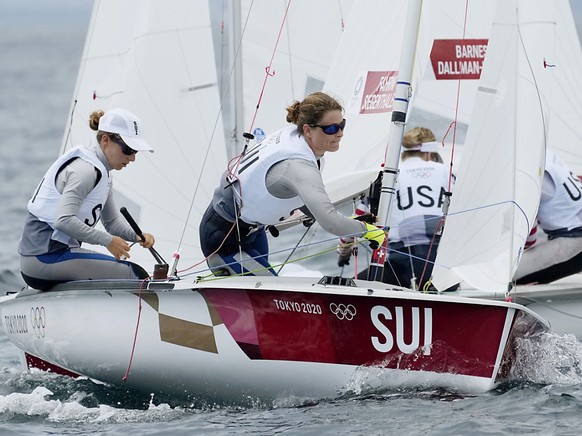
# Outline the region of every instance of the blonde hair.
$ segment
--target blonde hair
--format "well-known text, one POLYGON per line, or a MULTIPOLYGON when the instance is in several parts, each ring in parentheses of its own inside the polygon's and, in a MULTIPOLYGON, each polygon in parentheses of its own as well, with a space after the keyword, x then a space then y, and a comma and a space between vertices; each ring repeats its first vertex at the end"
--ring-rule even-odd
POLYGON ((89 127, 93 130, 98 132, 97 135, 97 139, 98 143, 100 142, 102 135, 103 137, 104 132, 100 131, 98 127, 100 118, 105 114, 103 110, 96 110, 90 114, 89 121, 89 127))
POLYGON ((326 112, 334 110, 339 110, 343 112, 343 107, 336 99, 322 92, 314 92, 306 97, 302 102, 294 101, 291 105, 286 108, 287 112, 286 121, 296 125, 300 133, 303 133, 303 124, 311 125, 318 124, 321 120, 326 112))
POLYGON ((416 127, 409 130, 403 135, 402 144, 404 149, 401 154, 402 160, 412 157, 422 157, 423 153, 419 150, 407 150, 405 149, 410 148, 426 142, 432 142, 436 140, 434 133, 430 129, 422 127, 416 127))

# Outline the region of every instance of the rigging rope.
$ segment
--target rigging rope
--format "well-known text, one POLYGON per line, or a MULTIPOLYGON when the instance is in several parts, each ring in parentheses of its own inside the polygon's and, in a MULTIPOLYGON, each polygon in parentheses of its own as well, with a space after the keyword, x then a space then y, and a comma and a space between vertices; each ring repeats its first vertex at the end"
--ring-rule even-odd
POLYGON ((284 26, 287 19, 289 8, 291 4, 291 0, 289 0, 287 4, 281 25, 278 33, 269 64, 265 68, 265 77, 263 83, 256 106, 255 110, 248 132, 252 132, 254 125, 266 87, 268 79, 276 74, 274 70, 272 70, 273 62, 277 49, 284 26))
MULTIPOLYGON (((461 79, 457 79, 457 90, 456 94, 454 118, 449 125, 442 139, 441 144, 444 148, 446 139, 452 129, 452 136, 448 183, 447 190, 443 204, 443 214, 440 218, 436 229, 431 239, 429 248, 419 283, 422 283, 429 261, 430 255, 434 247, 437 236, 441 235, 444 228, 445 223, 451 196, 453 179, 453 171, 457 131, 459 106, 461 90, 461 79)), ((463 22, 462 40, 466 38, 468 10, 468 4, 469 0, 466 0, 463 22)), ((426 292, 432 280, 431 276, 427 281, 423 287, 422 291, 426 292)))

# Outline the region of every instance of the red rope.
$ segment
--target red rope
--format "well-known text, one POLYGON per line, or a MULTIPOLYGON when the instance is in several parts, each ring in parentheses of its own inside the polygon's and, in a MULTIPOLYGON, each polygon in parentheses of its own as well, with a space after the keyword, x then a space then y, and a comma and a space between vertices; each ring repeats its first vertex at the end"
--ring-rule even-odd
MULTIPOLYGON (((451 191, 452 179, 452 172, 456 140, 457 126, 458 115, 461 83, 461 79, 458 79, 457 84, 457 91, 455 107, 455 111, 454 120, 449 127, 449 131, 453 125, 453 134, 450 165, 449 184, 448 190, 451 191)), ((467 20, 468 10, 468 0, 466 0, 462 39, 464 40, 466 37, 467 20)))
POLYGON ((291 4, 291 0, 289 0, 287 5, 283 19, 279 31, 269 64, 265 69, 266 74, 255 110, 250 127, 248 132, 252 132, 254 125, 267 83, 267 80, 275 75, 275 72, 272 68, 274 58, 279 42, 288 14, 289 8, 291 4))
POLYGON ((143 280, 141 283, 139 293, 139 297, 138 316, 137 320, 132 348, 128 365, 126 372, 122 379, 125 383, 129 375, 132 362, 134 355, 139 327, 141 315, 142 307, 142 291, 145 284, 148 280, 143 280))
MULTIPOLYGON (((448 185, 448 191, 451 192, 452 184, 454 154, 455 150, 459 105, 460 95, 461 79, 458 79, 457 84, 457 89, 454 120, 450 124, 443 138, 442 143, 444 147, 445 140, 452 128, 453 135, 451 154, 450 167, 448 185)), ((437 228, 437 230, 431 239, 428 253, 420 279, 419 284, 423 281, 428 264, 428 260, 434 244, 436 236, 440 231, 444 225, 444 216, 440 218, 437 228)), ((464 40, 466 36, 467 19, 468 11, 468 0, 466 0, 465 9, 462 40, 464 40)))
POLYGON ((220 250, 234 229, 237 223, 235 222, 234 222, 231 227, 230 229, 217 249, 212 253, 208 256, 203 259, 199 262, 194 264, 189 267, 178 272, 182 273, 191 269, 201 264, 214 255, 220 250))

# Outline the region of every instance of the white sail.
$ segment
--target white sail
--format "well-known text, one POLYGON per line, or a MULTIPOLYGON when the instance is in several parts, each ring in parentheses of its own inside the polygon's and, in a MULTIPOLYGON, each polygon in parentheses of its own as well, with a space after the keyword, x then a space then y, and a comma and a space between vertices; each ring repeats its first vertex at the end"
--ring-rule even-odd
MULTIPOLYGON (((135 162, 122 171, 113 173, 118 206, 126 206, 144 232, 155 234, 157 251, 170 263, 173 252, 181 248, 182 265, 189 265, 204 258, 199 250, 198 220, 190 217, 202 214, 209 202, 219 175, 226 167, 226 153, 220 114, 218 87, 207 0, 136 0, 130 1, 96 0, 72 103, 70 130, 66 127, 62 150, 81 144, 95 143, 95 133, 88 128, 88 116, 93 110, 123 107, 135 113, 143 120, 145 136, 155 149, 154 153, 139 153, 135 162)), ((150 271, 154 261, 147 250, 135 246, 131 251, 132 258, 150 271)))
POLYGON ((323 176, 333 199, 335 190, 350 195, 367 188, 377 176, 384 158, 399 67, 407 6, 405 1, 389 1, 377 0, 360 4, 352 9, 345 32, 326 81, 324 90, 343 101, 347 123, 339 152, 327 154, 323 176))
POLYGON ((489 0, 466 1, 462 0, 425 0, 423 4, 423 10, 416 56, 415 77, 415 85, 413 95, 413 110, 421 110, 444 117, 452 121, 456 115, 458 123, 469 124, 473 107, 476 89, 486 52, 495 10, 494 3, 489 0))
POLYGON ((353 0, 295 0, 291 2, 283 0, 242 0, 238 9, 236 2, 229 3, 221 13, 224 21, 232 23, 230 39, 230 54, 225 54, 222 46, 217 57, 221 60, 219 70, 224 84, 232 77, 231 86, 224 95, 230 95, 234 107, 227 110, 236 112, 224 120, 228 130, 237 144, 233 150, 239 152, 243 133, 250 130, 259 141, 263 134, 269 134, 285 125, 285 107, 295 100, 301 100, 312 92, 321 90, 333 59, 345 25, 345 18, 349 13, 353 0), (234 9, 233 21, 224 20, 224 16, 231 16, 229 8, 234 9), (240 27, 240 34, 236 34, 236 24, 240 27), (232 62, 236 55, 236 67, 232 62), (233 119, 237 112, 238 120, 233 119), (268 77, 266 68, 270 68, 268 77))
MULTIPOLYGON (((403 0, 382 1, 378 0, 359 4, 353 9, 325 86, 325 90, 341 98, 346 108, 347 125, 339 153, 327 155, 324 179, 334 198, 341 198, 340 191, 350 195, 365 189, 376 177, 384 160, 392 111, 392 101, 400 59, 400 49, 404 33, 404 20, 407 2, 403 0)), ((463 0, 424 0, 422 10, 413 75, 411 107, 408 114, 422 110, 440 117, 439 126, 429 126, 436 132, 445 132, 448 125, 458 116, 458 120, 465 123, 469 122, 480 71, 490 30, 493 15, 490 2, 467 2, 463 0), (473 74, 457 74, 463 69, 476 70, 473 74)))
MULTIPOLYGON (((230 133, 224 136, 223 117, 226 113, 228 123, 236 106, 242 106, 243 126, 235 134, 241 136, 250 126, 265 78, 265 68, 273 57, 272 72, 263 94, 255 125, 267 133, 285 124, 286 105, 312 91, 321 88, 343 30, 343 11, 349 11, 352 0, 328 0, 315 3, 307 0, 298 0, 291 3, 284 22, 287 2, 243 1, 240 5, 241 35, 230 35, 235 40, 230 43, 240 49, 243 82, 235 84, 245 91, 235 102, 224 89, 234 67, 228 56, 225 64, 215 61, 216 56, 222 60, 224 46, 213 44, 213 36, 221 31, 218 23, 212 29, 210 7, 219 8, 208 0, 130 1, 97 0, 95 5, 71 108, 72 120, 65 130, 62 151, 73 146, 95 142, 95 133, 88 128, 88 116, 93 110, 123 107, 135 112, 143 121, 147 140, 155 147, 155 154, 141 153, 129 167, 114 174, 114 184, 118 205, 127 207, 143 230, 155 234, 157 250, 169 263, 174 252, 180 250, 182 269, 201 262, 204 258, 199 248, 198 226, 221 174, 226 168, 230 133), (281 36, 275 51, 279 29, 281 36), (114 25, 116 32, 108 31, 114 25)), ((146 267, 154 262, 149 252, 137 247, 131 250, 132 259, 146 267)))
POLYGON ((572 10, 569 1, 560 0, 552 3, 556 25, 556 36, 555 59, 547 61, 554 66, 553 73, 555 77, 552 102, 551 125, 549 136, 549 144, 576 175, 582 176, 582 125, 580 121, 582 117, 582 50, 572 14, 572 10))
POLYGON ((547 63, 553 63, 555 58, 557 25, 554 19, 557 1, 549 0, 512 0, 499 3, 483 71, 473 112, 460 168, 433 273, 433 282, 440 291, 462 280, 478 289, 496 291, 506 290, 513 277, 525 242, 536 216, 540 195, 550 118, 551 92, 557 68, 547 68, 547 63))

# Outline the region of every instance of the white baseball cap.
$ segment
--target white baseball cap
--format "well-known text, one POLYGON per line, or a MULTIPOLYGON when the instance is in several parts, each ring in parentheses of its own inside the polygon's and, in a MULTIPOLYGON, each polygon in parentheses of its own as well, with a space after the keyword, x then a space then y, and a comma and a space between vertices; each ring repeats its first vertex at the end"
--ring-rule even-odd
POLYGON ((124 109, 116 108, 107 111, 99 120, 99 124, 98 129, 103 132, 118 134, 131 149, 138 151, 147 151, 154 152, 153 148, 143 139, 143 127, 139 118, 132 113, 124 109))

